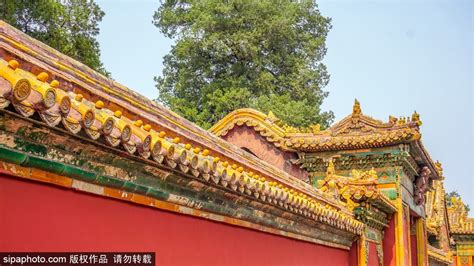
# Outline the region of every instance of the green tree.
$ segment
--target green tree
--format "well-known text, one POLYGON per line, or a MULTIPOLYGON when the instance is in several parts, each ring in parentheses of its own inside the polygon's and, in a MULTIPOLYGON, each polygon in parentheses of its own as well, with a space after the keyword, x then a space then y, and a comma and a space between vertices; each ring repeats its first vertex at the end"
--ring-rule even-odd
POLYGON ((159 95, 159 101, 185 117, 206 129, 230 112, 238 108, 249 107, 265 112, 271 111, 283 121, 295 127, 300 127, 318 123, 324 128, 333 121, 333 112, 321 112, 320 107, 324 98, 329 94, 321 89, 328 84, 329 78, 326 68, 321 62, 326 52, 325 41, 330 27, 330 19, 321 15, 315 1, 225 0, 165 0, 154 15, 154 23, 165 36, 175 39, 176 43, 164 58, 164 68, 162 76, 155 78, 159 95))
POLYGON ((96 70, 108 76, 110 75, 104 68, 100 60, 100 49, 96 37, 99 33, 99 29, 98 24, 102 19, 105 14, 93 0, 0 0, 0 18, 15 27, 29 35, 45 43, 63 53, 70 56, 96 70))
MULTIPOLYGON (((456 191, 454 191, 456 190, 452 191, 448 193, 446 193, 446 203, 447 203, 449 207, 451 203, 451 198, 456 197, 456 198, 460 198, 460 194, 456 191)), ((464 204, 465 207, 467 212, 469 213, 470 209, 470 206, 468 204, 464 204)))

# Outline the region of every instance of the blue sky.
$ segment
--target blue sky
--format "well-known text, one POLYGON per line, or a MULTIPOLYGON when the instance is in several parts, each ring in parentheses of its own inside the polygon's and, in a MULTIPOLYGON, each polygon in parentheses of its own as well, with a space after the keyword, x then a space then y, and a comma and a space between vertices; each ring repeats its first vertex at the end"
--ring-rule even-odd
MULTIPOLYGON (((474 65, 474 5, 472 1, 449 0, 443 1, 407 1, 318 1, 322 15, 332 18, 333 27, 329 33, 327 44, 328 52, 324 61, 331 76, 330 84, 324 89, 331 93, 324 103, 323 109, 334 111, 337 121, 350 113, 355 97, 360 101, 364 113, 378 119, 387 120, 389 115, 408 116, 415 110, 421 114, 423 141, 433 159, 442 161, 446 178, 445 184, 448 191, 457 190, 474 210, 474 65)), ((173 41, 164 37, 152 23, 152 15, 159 5, 159 1, 121 1, 106 0, 97 2, 106 14, 100 25, 101 31, 98 39, 101 46, 101 58, 106 68, 117 81, 150 98, 157 98, 153 77, 162 74, 162 57, 169 52, 173 41)))

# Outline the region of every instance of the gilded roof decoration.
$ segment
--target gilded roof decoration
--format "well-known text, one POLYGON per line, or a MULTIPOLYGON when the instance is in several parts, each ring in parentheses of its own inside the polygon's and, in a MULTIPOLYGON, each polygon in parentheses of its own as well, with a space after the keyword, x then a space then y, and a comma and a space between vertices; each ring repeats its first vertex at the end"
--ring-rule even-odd
MULTIPOLYGON (((426 193, 426 201, 425 205, 426 219, 426 226, 429 236, 436 238, 436 247, 428 243, 428 255, 435 260, 443 262, 448 262, 452 261, 452 255, 450 249, 450 245, 449 224, 447 215, 445 191, 442 180, 434 180, 433 183, 432 189, 426 193)), ((440 168, 440 162, 436 163, 440 168)))
POLYGON ((445 192, 443 184, 441 180, 434 180, 433 183, 433 188, 427 192, 426 197, 426 202, 425 206, 426 218, 427 230, 434 235, 441 237, 442 235, 441 229, 443 226, 447 226, 448 221, 446 219, 446 211, 445 192))
POLYGON ((417 157, 421 158, 419 163, 429 168, 433 174, 433 179, 438 179, 439 175, 435 169, 435 165, 421 142, 421 134, 419 129, 421 122, 419 114, 415 112, 411 117, 396 118, 391 116, 388 122, 384 122, 372 118, 363 114, 359 101, 355 100, 352 113, 339 122, 324 130, 320 129, 319 125, 314 125, 304 129, 297 129, 282 123, 273 113, 266 115, 258 111, 246 108, 233 111, 213 126, 209 131, 218 136, 224 136, 236 126, 246 126, 252 128, 268 141, 283 150, 295 152, 316 152, 373 148, 405 144, 412 144, 414 152, 418 153, 417 157))
POLYGON ((377 189, 378 181, 378 176, 374 169, 367 171, 352 170, 352 176, 347 177, 336 175, 333 161, 329 160, 325 178, 317 181, 318 188, 322 191, 343 202, 350 210, 354 210, 356 208, 369 202, 380 202, 393 210, 396 209, 395 205, 383 194, 377 189))
POLYGON ((451 234, 474 234, 474 218, 468 218, 468 214, 464 203, 461 198, 452 197, 447 209, 451 232, 451 234))
POLYGON ((232 112, 217 123, 209 131, 219 136, 223 136, 236 125, 239 126, 245 125, 253 128, 269 141, 278 147, 285 150, 296 151, 325 151, 343 149, 378 147, 417 140, 421 137, 419 130, 420 121, 418 114, 414 114, 412 120, 404 118, 402 119, 393 119, 387 123, 384 123, 362 114, 360 103, 356 100, 353 109, 353 113, 338 123, 325 130, 320 130, 320 125, 313 125, 307 128, 299 129, 290 126, 283 123, 272 113, 267 115, 252 109, 242 109, 232 112))
MULTIPOLYGON (((205 131, 194 126, 187 125, 187 121, 168 111, 167 115, 159 116, 162 120, 171 119, 180 129, 168 130, 162 125, 158 126, 153 112, 163 111, 160 107, 148 110, 147 104, 140 112, 132 113, 135 107, 128 109, 120 108, 121 99, 112 96, 119 91, 108 88, 103 98, 104 91, 94 89, 83 95, 76 90, 71 90, 71 73, 85 79, 95 79, 98 74, 89 69, 70 69, 58 62, 54 62, 55 66, 60 66, 61 71, 67 70, 72 72, 58 72, 48 65, 49 70, 35 74, 22 68, 19 63, 24 57, 28 57, 28 62, 41 63, 40 69, 51 63, 51 59, 44 55, 41 62, 34 56, 22 54, 26 52, 41 57, 38 53, 22 45, 23 53, 10 46, 10 36, 1 35, 0 47, 21 54, 22 58, 4 60, 0 58, 0 108, 4 109, 10 106, 23 117, 35 118, 32 114, 37 113, 42 121, 49 127, 62 126, 73 135, 82 132, 92 140, 104 140, 109 146, 123 149, 131 155, 138 155, 144 160, 152 160, 178 170, 185 174, 194 176, 214 185, 228 189, 280 207, 301 215, 353 233, 360 234, 365 226, 355 219, 351 213, 335 200, 325 198, 321 192, 256 158, 247 158, 240 160, 242 156, 239 149, 211 135, 207 136, 205 131), (196 145, 197 141, 206 142, 207 146, 196 145), (259 173, 253 173, 254 166, 258 166, 259 173), (226 157, 237 158, 229 163, 226 157), (68 82, 58 82, 59 78, 68 82), (187 142, 191 138, 196 142, 187 142), (206 139, 210 137, 212 141, 206 139)), ((73 66, 83 66, 47 47, 41 48, 73 66)), ((1 21, 1 34, 13 29, 1 21)), ((142 100, 134 92, 127 96, 133 102, 142 100)), ((28 37, 21 33, 15 32, 19 36, 28 37)), ((27 38, 26 43, 35 41, 27 38)))

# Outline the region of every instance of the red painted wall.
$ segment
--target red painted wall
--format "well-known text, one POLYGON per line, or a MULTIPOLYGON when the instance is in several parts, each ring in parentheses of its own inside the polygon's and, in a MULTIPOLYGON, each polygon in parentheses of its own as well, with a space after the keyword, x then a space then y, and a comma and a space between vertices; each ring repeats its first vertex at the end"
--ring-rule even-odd
POLYGON ((395 236, 395 220, 394 222, 395 217, 392 216, 390 220, 388 228, 385 229, 383 242, 384 264, 385 266, 389 266, 396 265, 395 236))
POLYGON ((357 266, 358 264, 358 241, 355 241, 352 246, 349 252, 349 266, 357 266))
POLYGON ((379 266, 378 256, 376 246, 376 244, 372 242, 369 242, 369 250, 368 266, 379 266))
POLYGON ((348 251, 317 245, 198 218, 172 213, 130 203, 34 182, 7 177, 0 175, 0 251, 155 251, 157 258, 157 265, 335 265, 348 265, 349 259, 348 251))

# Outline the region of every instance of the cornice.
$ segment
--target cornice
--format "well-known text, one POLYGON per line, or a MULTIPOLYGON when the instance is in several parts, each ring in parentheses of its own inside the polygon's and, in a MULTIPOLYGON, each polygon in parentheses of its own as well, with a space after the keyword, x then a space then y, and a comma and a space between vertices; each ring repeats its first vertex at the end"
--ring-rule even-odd
POLYGON ((340 153, 336 152, 330 153, 298 153, 298 159, 293 161, 295 163, 300 165, 309 172, 315 174, 322 174, 326 169, 328 160, 332 158, 338 171, 343 170, 395 167, 401 166, 408 176, 412 177, 418 175, 420 169, 410 154, 404 150, 403 146, 399 147, 394 147, 397 149, 385 150, 372 150, 368 152, 362 152, 340 153))

